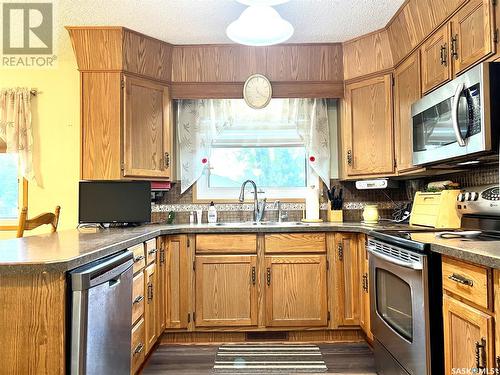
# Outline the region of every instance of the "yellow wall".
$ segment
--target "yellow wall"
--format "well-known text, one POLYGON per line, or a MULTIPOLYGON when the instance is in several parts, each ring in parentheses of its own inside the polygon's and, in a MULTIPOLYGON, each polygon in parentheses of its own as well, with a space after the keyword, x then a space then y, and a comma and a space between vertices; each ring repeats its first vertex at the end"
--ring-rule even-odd
MULTIPOLYGON (((65 40, 65 50, 60 51, 63 58, 59 60, 56 68, 50 69, 0 69, 0 88, 21 86, 35 88, 40 92, 32 101, 32 109, 34 133, 34 164, 39 183, 30 182, 28 190, 29 198, 29 218, 42 212, 53 211, 56 205, 61 205, 61 213, 59 229, 76 228, 78 216, 78 196, 80 133, 79 83, 79 74, 77 70, 76 62, 70 49, 69 41, 65 40)), ((27 233, 32 234, 42 233, 48 230, 47 226, 27 233)), ((13 237, 13 232, 0 232, 0 238, 13 237)))

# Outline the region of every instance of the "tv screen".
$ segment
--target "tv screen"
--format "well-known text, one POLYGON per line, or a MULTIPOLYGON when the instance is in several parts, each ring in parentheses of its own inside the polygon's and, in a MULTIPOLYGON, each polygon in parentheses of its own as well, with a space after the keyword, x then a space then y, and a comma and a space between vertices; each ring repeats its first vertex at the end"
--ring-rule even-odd
POLYGON ((144 181, 80 181, 79 188, 79 223, 126 223, 133 224, 151 222, 151 187, 150 182, 144 181))

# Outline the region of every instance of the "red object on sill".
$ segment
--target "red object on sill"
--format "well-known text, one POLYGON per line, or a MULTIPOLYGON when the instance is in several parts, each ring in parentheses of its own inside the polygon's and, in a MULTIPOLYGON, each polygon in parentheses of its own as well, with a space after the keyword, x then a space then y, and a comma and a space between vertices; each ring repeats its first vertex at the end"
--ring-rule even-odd
POLYGON ((206 164, 208 161, 208 159, 206 158, 204 158, 200 161, 202 161, 202 164, 206 164))
POLYGON ((151 184, 151 191, 169 191, 171 188, 171 182, 156 181, 152 181, 151 184))
POLYGON ((316 160, 314 156, 310 156, 309 159, 312 163, 313 162, 316 160))

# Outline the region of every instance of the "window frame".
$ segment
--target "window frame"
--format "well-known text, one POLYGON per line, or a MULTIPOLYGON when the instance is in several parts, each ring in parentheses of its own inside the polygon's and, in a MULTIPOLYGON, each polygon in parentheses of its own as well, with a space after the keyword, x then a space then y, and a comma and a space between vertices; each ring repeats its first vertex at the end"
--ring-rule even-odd
MULTIPOLYGON (((14 231, 18 229, 19 219, 20 214, 23 207, 28 207, 28 181, 24 177, 20 176, 18 168, 18 187, 19 191, 18 196, 18 205, 19 209, 17 218, 9 219, 0 219, 0 231, 14 231)), ((5 152, 4 150, 1 151, 5 152)))

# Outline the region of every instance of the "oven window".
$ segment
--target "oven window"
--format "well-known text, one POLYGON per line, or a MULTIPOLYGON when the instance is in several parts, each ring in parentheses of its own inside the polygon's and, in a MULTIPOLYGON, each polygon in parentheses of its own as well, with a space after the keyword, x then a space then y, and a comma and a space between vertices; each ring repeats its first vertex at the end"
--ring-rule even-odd
POLYGON ((388 325, 406 339, 411 342, 413 338, 412 309, 412 299, 410 286, 405 281, 393 274, 385 270, 376 268, 376 294, 377 312, 388 325))

